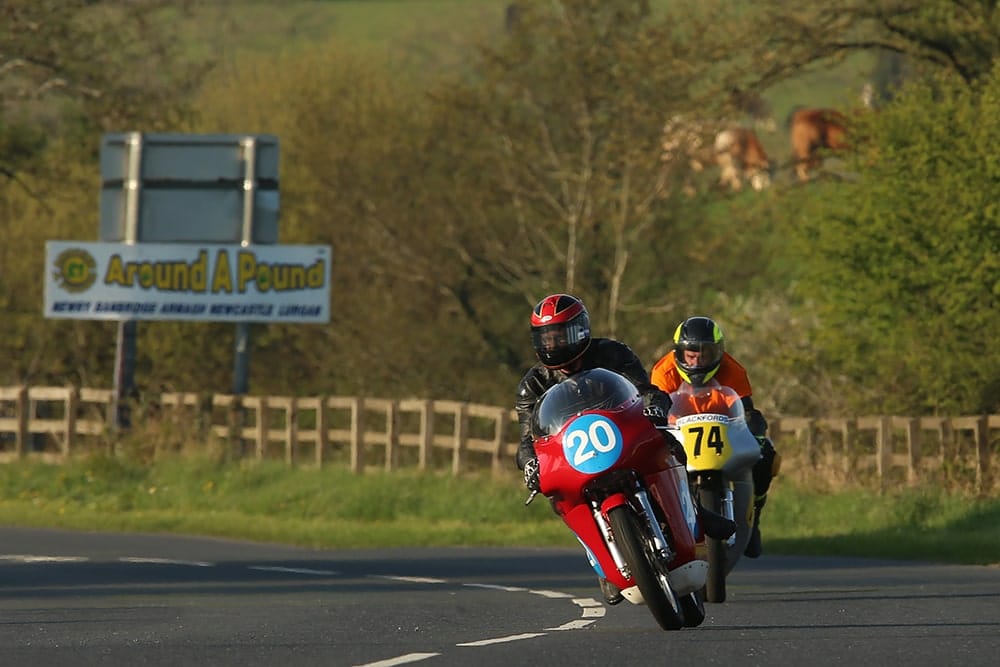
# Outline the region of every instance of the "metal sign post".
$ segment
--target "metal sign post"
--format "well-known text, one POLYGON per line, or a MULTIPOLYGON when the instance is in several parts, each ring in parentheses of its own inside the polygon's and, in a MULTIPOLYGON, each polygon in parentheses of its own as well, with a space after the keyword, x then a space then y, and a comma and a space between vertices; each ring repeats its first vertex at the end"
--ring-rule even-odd
MULTIPOLYGON (((276 244, 278 239, 278 141, 274 136, 155 134, 129 133, 104 135, 101 150, 102 175, 100 240, 127 243, 205 243, 276 244)), ((114 379, 115 411, 118 428, 129 428, 128 400, 135 394, 136 320, 124 319, 118 325, 114 379)), ((250 322, 239 322, 235 326, 233 393, 244 394, 248 391, 250 340, 250 322)))

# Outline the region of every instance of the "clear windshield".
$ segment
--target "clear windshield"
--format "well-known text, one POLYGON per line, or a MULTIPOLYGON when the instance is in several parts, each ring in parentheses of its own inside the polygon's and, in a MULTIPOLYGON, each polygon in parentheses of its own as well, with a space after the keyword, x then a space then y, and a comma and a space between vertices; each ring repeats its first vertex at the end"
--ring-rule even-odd
POLYGON ((672 404, 669 414, 670 421, 674 422, 678 418, 694 414, 717 414, 726 415, 734 419, 745 419, 744 410, 742 402, 737 392, 730 387, 721 385, 714 379, 704 385, 697 387, 685 382, 675 391, 671 395, 672 404))
POLYGON ((626 378, 612 371, 598 368, 584 371, 575 374, 546 391, 536 406, 532 416, 532 433, 535 438, 556 434, 567 421, 587 410, 598 410, 611 411, 629 406, 641 399, 637 388, 626 378))

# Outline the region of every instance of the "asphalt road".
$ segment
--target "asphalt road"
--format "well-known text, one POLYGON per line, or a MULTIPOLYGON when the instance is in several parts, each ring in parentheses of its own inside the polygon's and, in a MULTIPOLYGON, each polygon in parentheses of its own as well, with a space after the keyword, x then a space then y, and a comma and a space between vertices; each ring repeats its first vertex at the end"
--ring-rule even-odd
POLYGON ((672 664, 677 665, 995 665, 1000 655, 1000 568, 771 556, 741 562, 730 579, 727 603, 708 606, 703 626, 670 633, 660 630, 646 608, 625 603, 610 608, 601 603, 594 576, 580 551, 544 549, 417 549, 354 551, 318 551, 257 543, 160 535, 124 535, 0 528, 0 665, 232 665, 236 666, 361 665, 475 666, 672 664))

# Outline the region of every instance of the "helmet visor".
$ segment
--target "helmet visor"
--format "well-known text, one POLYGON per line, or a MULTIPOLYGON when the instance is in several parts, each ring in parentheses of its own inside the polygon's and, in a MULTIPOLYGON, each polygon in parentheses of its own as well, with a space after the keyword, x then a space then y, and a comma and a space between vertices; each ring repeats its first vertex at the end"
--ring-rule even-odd
POLYGON ((555 367, 568 363, 578 356, 586 347, 589 340, 589 326, 585 318, 576 318, 568 323, 561 323, 540 327, 533 328, 531 333, 533 346, 539 358, 545 365, 555 367))
POLYGON ((681 341, 677 346, 679 356, 683 357, 684 364, 691 368, 699 368, 710 367, 716 364, 721 360, 723 352, 723 346, 721 343, 700 341, 681 341), (699 356, 695 359, 693 355, 686 355, 685 352, 697 353, 699 356))

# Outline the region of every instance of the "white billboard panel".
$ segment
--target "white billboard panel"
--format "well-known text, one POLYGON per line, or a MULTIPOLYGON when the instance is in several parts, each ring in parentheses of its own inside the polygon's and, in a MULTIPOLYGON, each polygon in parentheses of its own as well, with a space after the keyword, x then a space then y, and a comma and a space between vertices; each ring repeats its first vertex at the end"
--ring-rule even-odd
POLYGON ((50 241, 46 243, 45 318, 116 320, 169 320, 292 323, 329 323, 331 247, 314 245, 243 245, 80 242, 72 241, 50 241))

